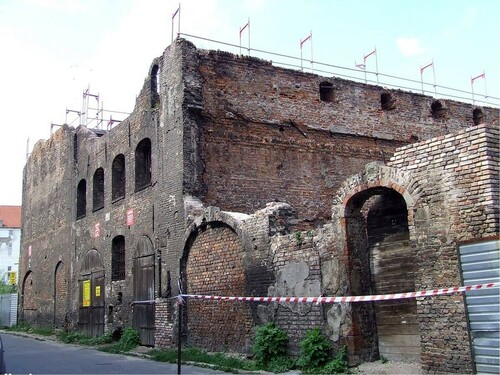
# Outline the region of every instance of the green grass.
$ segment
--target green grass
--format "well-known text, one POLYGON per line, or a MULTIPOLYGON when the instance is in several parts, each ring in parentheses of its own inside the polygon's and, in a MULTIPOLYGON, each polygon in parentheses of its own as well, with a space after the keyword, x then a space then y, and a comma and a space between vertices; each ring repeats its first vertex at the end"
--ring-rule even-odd
POLYGON ((50 336, 54 334, 54 329, 51 327, 44 327, 32 326, 26 323, 22 322, 21 323, 15 326, 9 327, 5 329, 8 331, 19 332, 23 332, 45 336, 50 336))
MULTIPOLYGON (((237 370, 256 371, 259 369, 254 361, 252 361, 225 355, 221 353, 208 353, 196 348, 187 348, 182 350, 182 362, 193 362, 211 365, 212 368, 228 372, 237 372, 237 370)), ((147 353, 151 359, 162 362, 175 363, 177 362, 177 349, 153 349, 147 353)))
MULTIPOLYGON (((132 328, 128 327, 124 329, 124 330, 119 340, 115 342, 110 345, 102 346, 99 350, 110 353, 123 353, 127 352, 140 345, 140 336, 138 332, 132 328)), ((110 335, 110 336, 112 340, 112 336, 110 335)))
POLYGON ((131 328, 128 327, 124 329, 123 333, 118 341, 113 341, 113 334, 110 332, 95 338, 90 338, 78 332, 60 332, 57 336, 59 340, 65 343, 70 343, 93 346, 98 346, 98 350, 110 353, 125 353, 138 346, 140 343, 139 333, 131 328))
POLYGON ((65 343, 73 343, 77 344, 93 346, 98 345, 108 344, 113 342, 112 335, 108 333, 98 337, 94 338, 90 338, 78 332, 59 332, 56 337, 61 341, 65 343))

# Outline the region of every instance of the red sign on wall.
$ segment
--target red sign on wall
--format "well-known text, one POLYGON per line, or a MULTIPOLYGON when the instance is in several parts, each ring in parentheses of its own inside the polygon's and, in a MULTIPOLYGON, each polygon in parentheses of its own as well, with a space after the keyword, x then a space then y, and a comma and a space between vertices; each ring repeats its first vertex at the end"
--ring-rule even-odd
POLYGON ((128 209, 126 213, 126 220, 127 226, 131 226, 134 225, 134 210, 132 209, 128 209))
POLYGON ((96 223, 94 227, 94 238, 96 238, 100 237, 100 233, 101 229, 100 227, 100 223, 96 223))

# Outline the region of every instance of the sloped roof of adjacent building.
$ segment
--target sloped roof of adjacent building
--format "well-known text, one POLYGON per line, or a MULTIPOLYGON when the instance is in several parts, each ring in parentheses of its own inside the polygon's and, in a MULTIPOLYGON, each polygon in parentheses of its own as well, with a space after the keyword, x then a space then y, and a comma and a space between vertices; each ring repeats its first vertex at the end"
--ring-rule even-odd
POLYGON ((14 228, 21 228, 21 206, 8 206, 0 205, 0 219, 3 227, 14 228))

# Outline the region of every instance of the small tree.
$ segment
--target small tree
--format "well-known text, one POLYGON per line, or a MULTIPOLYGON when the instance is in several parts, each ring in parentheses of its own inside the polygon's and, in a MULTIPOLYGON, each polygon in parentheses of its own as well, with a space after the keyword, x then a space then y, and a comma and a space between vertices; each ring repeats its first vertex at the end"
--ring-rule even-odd
POLYGON ((265 367, 267 367, 269 363, 279 357, 285 357, 287 353, 287 349, 288 337, 285 331, 282 330, 273 323, 269 323, 259 327, 256 333, 253 346, 253 352, 258 365, 265 367))
POLYGON ((331 356, 332 346, 327 337, 321 332, 319 328, 315 328, 308 331, 304 339, 300 343, 300 355, 298 361, 298 365, 307 371, 315 372, 327 363, 331 356))
POLYGON ((3 278, 0 278, 0 295, 6 294, 17 293, 17 285, 12 285, 5 280, 5 277, 1 277, 3 278))

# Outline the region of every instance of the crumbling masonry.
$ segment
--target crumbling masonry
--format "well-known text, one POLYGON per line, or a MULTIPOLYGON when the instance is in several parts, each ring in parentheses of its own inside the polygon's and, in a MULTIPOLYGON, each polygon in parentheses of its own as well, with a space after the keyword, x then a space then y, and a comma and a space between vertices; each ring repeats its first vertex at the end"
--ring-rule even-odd
MULTIPOLYGON (((405 92, 276 67, 269 62, 218 51, 197 50, 191 43, 178 38, 153 62, 131 116, 108 132, 64 126, 46 141, 37 142, 24 170, 20 316, 33 324, 79 329, 91 336, 130 325, 139 329, 144 345, 168 346, 177 341, 175 297, 181 285, 186 293, 234 296, 329 296, 382 294, 462 285, 458 246, 498 240, 499 111, 405 92)), ((470 372, 474 364, 469 342, 472 337, 462 294, 391 302, 326 305, 187 301, 182 332, 184 342, 211 350, 250 352, 253 331, 260 324, 273 320, 289 334, 292 355, 308 329, 319 326, 337 348, 348 345, 351 364, 380 357, 419 362, 428 371, 470 372)))

